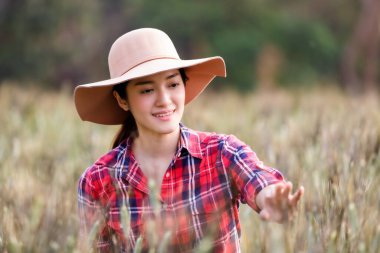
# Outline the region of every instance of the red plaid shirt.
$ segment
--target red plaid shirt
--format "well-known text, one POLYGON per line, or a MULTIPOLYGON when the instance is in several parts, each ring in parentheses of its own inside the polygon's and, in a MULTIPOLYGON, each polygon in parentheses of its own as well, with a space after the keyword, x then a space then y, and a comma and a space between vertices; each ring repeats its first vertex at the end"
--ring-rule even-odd
POLYGON ((142 247, 142 252, 153 246, 165 248, 164 252, 192 252, 211 241, 211 252, 240 252, 240 224, 238 214, 239 202, 249 204, 254 210, 259 211, 254 200, 259 191, 269 185, 282 181, 283 177, 279 171, 265 166, 248 146, 233 136, 193 131, 181 125, 181 135, 176 154, 163 177, 160 193, 152 194, 152 187, 148 187, 148 181, 137 164, 132 151, 132 138, 127 139, 117 147, 102 157, 84 172, 79 182, 78 193, 79 210, 82 236, 90 237, 98 251, 105 252, 115 251, 120 252, 132 252, 135 247, 142 247))

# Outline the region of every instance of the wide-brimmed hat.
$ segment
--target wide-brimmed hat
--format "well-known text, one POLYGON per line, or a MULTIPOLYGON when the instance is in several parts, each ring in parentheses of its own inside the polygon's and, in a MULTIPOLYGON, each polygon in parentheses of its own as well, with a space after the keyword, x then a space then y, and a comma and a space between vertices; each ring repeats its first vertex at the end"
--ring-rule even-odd
POLYGON ((101 124, 110 125, 122 124, 125 120, 126 116, 126 112, 120 108, 112 93, 114 85, 138 78, 169 70, 176 69, 185 68, 188 79, 186 83, 185 105, 197 97, 216 76, 226 77, 226 73, 224 60, 220 56, 206 58, 187 60, 180 59, 175 47, 168 35, 160 30, 151 28, 143 28, 128 32, 117 39, 112 46, 110 50, 108 60, 110 75, 110 79, 92 83, 80 85, 75 88, 74 97, 76 108, 82 120, 101 124))

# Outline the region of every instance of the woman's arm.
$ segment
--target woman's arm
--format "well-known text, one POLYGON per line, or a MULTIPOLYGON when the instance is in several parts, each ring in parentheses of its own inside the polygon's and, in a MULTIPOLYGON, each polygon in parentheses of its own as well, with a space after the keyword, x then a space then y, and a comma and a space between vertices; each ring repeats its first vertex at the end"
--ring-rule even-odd
POLYGON ((292 219, 295 214, 298 203, 304 192, 304 188, 300 187, 293 195, 292 190, 292 183, 286 182, 281 172, 273 168, 264 165, 258 158, 251 148, 233 136, 231 136, 226 140, 222 154, 222 160, 224 165, 228 167, 233 181, 237 188, 242 203, 247 203, 250 207, 258 212, 263 220, 279 222, 284 222, 292 219))

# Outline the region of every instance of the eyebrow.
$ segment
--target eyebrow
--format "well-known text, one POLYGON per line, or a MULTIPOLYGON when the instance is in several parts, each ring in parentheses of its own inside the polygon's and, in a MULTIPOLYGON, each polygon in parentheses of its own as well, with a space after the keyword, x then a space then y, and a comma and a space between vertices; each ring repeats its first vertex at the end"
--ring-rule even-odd
MULTIPOLYGON (((142 85, 152 84, 155 83, 151 80, 145 80, 138 82, 134 84, 135 86, 142 85)), ((167 80, 171 79, 179 75, 179 73, 174 73, 169 75, 164 79, 167 80)))

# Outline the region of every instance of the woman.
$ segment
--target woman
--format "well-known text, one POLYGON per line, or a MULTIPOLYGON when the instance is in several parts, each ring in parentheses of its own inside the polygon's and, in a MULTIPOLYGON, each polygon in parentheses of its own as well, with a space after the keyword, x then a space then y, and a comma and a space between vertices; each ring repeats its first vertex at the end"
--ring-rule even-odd
POLYGON ((305 191, 301 187, 292 194, 292 184, 286 181, 278 170, 264 166, 248 146, 233 136, 195 131, 180 124, 185 105, 197 97, 216 76, 225 76, 225 65, 222 57, 215 57, 181 61, 170 38, 162 31, 150 28, 144 28, 129 32, 116 40, 109 53, 109 66, 111 79, 90 84, 80 85, 75 89, 75 104, 80 117, 84 120, 106 125, 123 124, 114 142, 113 150, 101 157, 83 173, 79 181, 78 194, 82 242, 90 241, 95 249, 102 252, 130 252, 140 246, 144 252, 153 247, 161 247, 162 252, 194 252, 205 239, 212 241, 211 252, 240 252, 239 238, 240 230, 238 211, 239 202, 246 203, 261 215, 262 220, 281 222, 289 220, 294 216, 297 204, 305 191))

